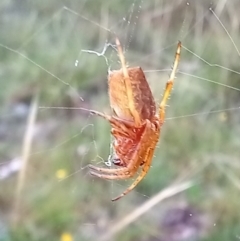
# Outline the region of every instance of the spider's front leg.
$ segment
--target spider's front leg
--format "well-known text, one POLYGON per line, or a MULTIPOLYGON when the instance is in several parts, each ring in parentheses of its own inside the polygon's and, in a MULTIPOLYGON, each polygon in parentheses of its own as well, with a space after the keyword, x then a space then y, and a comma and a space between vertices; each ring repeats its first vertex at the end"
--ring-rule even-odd
POLYGON ((165 108, 167 100, 169 97, 172 90, 173 84, 177 70, 180 59, 181 46, 181 42, 179 40, 176 53, 174 62, 172 71, 169 79, 166 84, 165 90, 159 108, 159 116, 160 124, 162 125, 164 121, 165 117, 165 108))
MULTIPOLYGON (((135 154, 138 148, 138 145, 134 145, 128 146, 130 145, 124 145, 122 142, 114 146, 115 153, 119 161, 115 164, 121 167, 117 168, 113 168, 111 169, 107 168, 103 168, 92 165, 89 165, 90 170, 90 174, 97 176, 101 178, 105 178, 105 176, 108 180, 109 175, 113 175, 112 179, 124 179, 124 178, 133 176, 135 172, 136 167, 138 166, 137 161, 135 154)), ((123 140, 127 138, 122 138, 123 140)))
MULTIPOLYGON (((133 170, 129 171, 125 170, 124 172, 121 172, 117 174, 115 173, 109 174, 98 172, 92 171, 91 169, 90 174, 92 175, 102 179, 111 180, 120 180, 130 178, 134 176, 135 172, 133 170)), ((115 171, 119 169, 107 169, 109 170, 113 170, 115 171)))

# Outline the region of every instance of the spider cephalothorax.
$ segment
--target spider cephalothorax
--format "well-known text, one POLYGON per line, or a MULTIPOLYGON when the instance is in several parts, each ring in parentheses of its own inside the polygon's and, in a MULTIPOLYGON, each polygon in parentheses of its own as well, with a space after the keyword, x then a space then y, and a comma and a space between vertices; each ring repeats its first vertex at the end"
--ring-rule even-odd
POLYGON ((159 107, 159 111, 156 115, 156 105, 150 88, 141 67, 127 68, 122 49, 119 40, 116 38, 116 43, 120 60, 122 65, 121 69, 110 73, 108 77, 110 104, 114 114, 110 116, 93 110, 92 113, 102 116, 109 121, 112 127, 111 132, 114 138, 113 144, 114 152, 114 156, 113 163, 119 167, 111 169, 107 168, 102 168, 91 165, 89 165, 91 175, 110 180, 119 179, 124 179, 132 177, 137 173, 140 167, 142 168, 141 172, 131 186, 125 190, 122 194, 112 200, 118 200, 129 192, 142 180, 149 170, 153 156, 154 151, 160 135, 160 130, 165 118, 165 110, 166 102, 171 92, 176 72, 180 57, 181 43, 178 43, 176 55, 171 75, 166 85, 162 100, 159 107))

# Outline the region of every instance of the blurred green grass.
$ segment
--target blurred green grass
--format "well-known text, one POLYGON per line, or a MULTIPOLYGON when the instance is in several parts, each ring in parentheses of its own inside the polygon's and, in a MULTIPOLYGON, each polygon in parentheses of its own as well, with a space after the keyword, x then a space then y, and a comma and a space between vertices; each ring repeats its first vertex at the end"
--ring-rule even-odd
MULTIPOLYGON (((106 231, 113 220, 120 219, 182 175, 194 176, 200 184, 172 200, 172 207, 178 206, 182 201, 207 215, 209 221, 204 224, 207 228, 207 237, 201 240, 233 240, 240 234, 239 191, 226 173, 239 177, 239 111, 223 112, 211 114, 212 110, 222 110, 239 106, 240 100, 238 91, 186 75, 178 73, 167 111, 167 120, 163 128, 160 140, 151 169, 147 176, 133 192, 117 203, 110 203, 111 197, 118 194, 128 186, 128 181, 114 183, 90 177, 85 166, 90 163, 101 163, 108 158, 110 137, 109 126, 105 121, 82 111, 65 109, 39 109, 32 153, 26 175, 26 181, 21 198, 20 220, 17 226, 13 225, 12 219, 17 175, 0 181, 0 200, 1 224, 0 240, 59 240, 63 232, 70 232, 75 240, 96 240, 100 234, 106 231), (64 170, 67 177, 59 182, 57 175, 58 170, 64 170), (189 117, 175 118, 193 113, 207 113, 189 117)), ((40 93, 40 106, 55 107, 81 107, 109 112, 107 89, 107 74, 108 68, 103 57, 80 51, 89 50, 101 52, 107 39, 113 43, 116 32, 126 50, 126 57, 130 65, 140 65, 144 69, 157 101, 161 98, 161 93, 168 78, 169 72, 148 72, 147 70, 169 69, 173 61, 177 40, 180 38, 185 46, 210 63, 215 63, 239 72, 239 57, 227 34, 208 9, 208 1, 193 1, 188 9, 184 1, 164 1, 158 2, 136 1, 124 2, 117 0, 111 2, 101 1, 37 1, 33 2, 25 1, 17 2, 9 0, 0 3, 1 25, 0 43, 19 52, 15 53, 3 47, 0 48, 0 67, 1 79, 0 100, 2 104, 0 109, 2 134, 0 149, 0 160, 4 165, 9 160, 21 155, 22 141, 25 128, 25 117, 16 115, 17 105, 24 103, 27 107, 35 93, 40 93), (111 34, 94 23, 104 26, 113 26, 111 34), (76 15, 63 8, 64 4, 81 15, 76 15), (30 62, 20 55, 28 56, 30 62), (83 15, 93 22, 83 19, 83 15), (74 66, 77 59, 79 66, 74 66), (48 73, 38 66, 44 67, 48 73), (123 19, 130 21, 129 25, 123 19)), ((181 58, 180 71, 240 89, 239 75, 223 69, 210 66, 183 49, 181 58)), ((151 240, 151 236, 158 237, 162 213, 169 208, 168 200, 157 206, 119 235, 115 240, 151 240)), ((215 1, 213 5, 225 26, 237 44, 240 26, 238 18, 239 1, 233 1, 225 3, 215 1)), ((106 52, 106 56, 112 68, 119 68, 115 51, 110 48, 106 52)))

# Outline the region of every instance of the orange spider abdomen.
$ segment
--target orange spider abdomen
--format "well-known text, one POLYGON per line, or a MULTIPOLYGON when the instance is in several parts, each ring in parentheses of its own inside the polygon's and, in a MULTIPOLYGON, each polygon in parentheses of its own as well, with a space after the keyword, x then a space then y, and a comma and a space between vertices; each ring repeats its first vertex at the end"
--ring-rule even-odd
MULTIPOLYGON (((140 120, 142 124, 146 118, 150 120, 155 116, 156 110, 155 102, 150 88, 146 79, 144 73, 140 67, 135 67, 133 68, 127 68, 128 73, 129 77, 129 81, 131 85, 133 95, 133 99, 134 107, 140 120)), ((122 69, 110 72, 108 77, 110 105, 114 113, 119 117, 125 120, 135 121, 135 117, 132 113, 129 107, 129 99, 127 93, 127 89, 122 69)))

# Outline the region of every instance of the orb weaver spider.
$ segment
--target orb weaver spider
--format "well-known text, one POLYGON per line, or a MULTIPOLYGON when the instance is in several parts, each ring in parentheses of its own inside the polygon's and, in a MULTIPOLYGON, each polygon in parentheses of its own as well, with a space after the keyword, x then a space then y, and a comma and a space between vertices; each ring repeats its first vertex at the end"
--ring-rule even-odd
POLYGON ((152 160, 155 148, 160 136, 160 131, 165 119, 165 109, 167 100, 170 94, 180 58, 181 42, 178 42, 173 68, 169 79, 166 84, 162 99, 159 106, 159 113, 156 113, 156 105, 150 88, 143 72, 140 67, 127 68, 122 48, 118 39, 116 39, 117 48, 122 68, 118 70, 110 72, 108 78, 110 106, 113 112, 112 116, 95 111, 90 112, 104 118, 109 122, 112 128, 111 133, 114 138, 113 144, 114 152, 114 159, 111 161, 116 165, 121 167, 111 169, 98 167, 93 165, 89 165, 91 175, 104 179, 113 180, 117 180, 131 178, 137 173, 140 166, 142 169, 135 181, 120 195, 111 200, 116 201, 130 192, 145 176, 149 170, 152 160))

